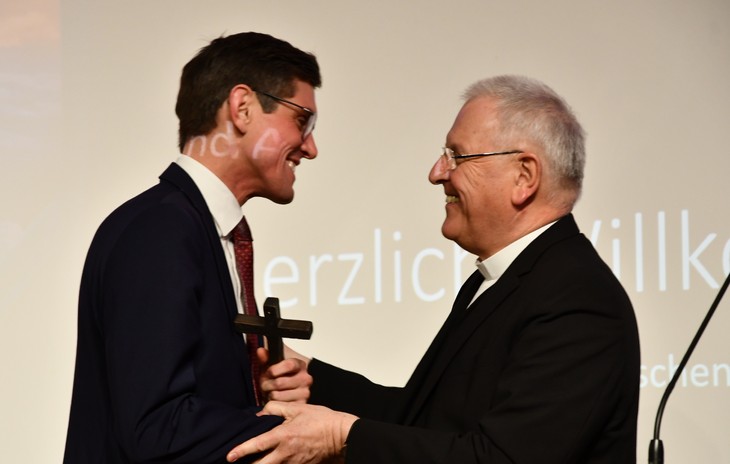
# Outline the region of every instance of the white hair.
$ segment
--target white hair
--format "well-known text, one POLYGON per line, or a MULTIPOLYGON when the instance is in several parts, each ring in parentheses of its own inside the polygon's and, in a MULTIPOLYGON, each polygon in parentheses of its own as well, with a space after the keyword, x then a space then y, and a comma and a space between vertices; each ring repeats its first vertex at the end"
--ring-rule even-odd
POLYGON ((568 202, 571 207, 580 195, 582 184, 585 160, 584 131, 567 103, 548 86, 537 80, 521 76, 503 75, 480 80, 473 84, 464 92, 465 101, 483 97, 491 98, 496 105, 499 128, 495 136, 497 143, 505 145, 525 141, 533 144, 542 149, 547 166, 553 178, 561 189, 570 193, 568 202))

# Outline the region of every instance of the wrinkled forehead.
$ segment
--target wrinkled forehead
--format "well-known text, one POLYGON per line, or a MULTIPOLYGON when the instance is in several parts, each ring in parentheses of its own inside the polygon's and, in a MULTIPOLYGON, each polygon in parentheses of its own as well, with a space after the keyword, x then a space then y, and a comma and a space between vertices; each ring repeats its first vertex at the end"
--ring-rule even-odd
POLYGON ((498 129, 497 110, 495 102, 491 99, 486 97, 478 97, 465 102, 455 119, 453 124, 447 135, 447 144, 469 144, 478 143, 481 138, 485 142, 495 135, 498 129))

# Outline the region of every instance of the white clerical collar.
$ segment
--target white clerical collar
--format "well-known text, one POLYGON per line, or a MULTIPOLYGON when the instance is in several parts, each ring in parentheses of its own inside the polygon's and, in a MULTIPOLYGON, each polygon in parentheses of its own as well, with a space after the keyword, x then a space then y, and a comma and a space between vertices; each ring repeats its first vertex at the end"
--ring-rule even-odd
POLYGON ((478 257, 475 263, 486 282, 495 281, 499 278, 526 247, 538 236, 557 221, 554 221, 533 231, 513 242, 487 259, 479 261, 478 257))
POLYGON ((223 237, 227 237, 240 221, 243 216, 243 212, 236 198, 227 186, 212 172, 205 166, 196 160, 181 154, 175 161, 192 179, 200 191, 212 215, 219 233, 223 237))

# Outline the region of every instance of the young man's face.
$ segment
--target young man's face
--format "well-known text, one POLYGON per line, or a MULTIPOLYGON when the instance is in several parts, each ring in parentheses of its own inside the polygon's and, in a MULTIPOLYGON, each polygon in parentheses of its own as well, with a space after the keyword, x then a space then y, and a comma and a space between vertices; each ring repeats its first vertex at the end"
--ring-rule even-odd
MULTIPOLYGON (((257 124, 252 124, 247 135, 248 142, 248 160, 253 172, 253 179, 249 179, 253 184, 254 195, 266 198, 277 203, 284 204, 291 202, 294 196, 293 186, 295 179, 295 170, 302 158, 313 159, 318 153, 312 132, 303 137, 303 131, 310 114, 295 105, 306 108, 316 113, 314 90, 310 84, 295 80, 295 95, 285 99, 294 105, 276 99, 276 108, 270 113, 258 113, 257 124)), ((272 98, 258 93, 259 100, 272 98)))

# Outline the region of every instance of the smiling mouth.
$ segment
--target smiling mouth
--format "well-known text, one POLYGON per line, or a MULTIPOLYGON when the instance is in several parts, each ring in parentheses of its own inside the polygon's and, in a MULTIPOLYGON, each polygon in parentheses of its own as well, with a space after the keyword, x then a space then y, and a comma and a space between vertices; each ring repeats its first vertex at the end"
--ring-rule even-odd
POLYGON ((296 169, 296 163, 293 161, 288 159, 287 164, 294 173, 296 169))
POLYGON ((446 195, 446 199, 445 200, 447 204, 455 203, 459 202, 459 198, 456 196, 450 195, 446 195))

